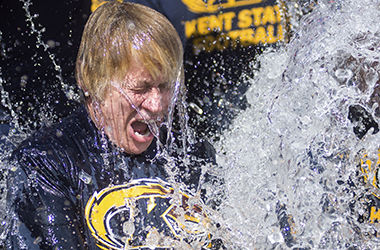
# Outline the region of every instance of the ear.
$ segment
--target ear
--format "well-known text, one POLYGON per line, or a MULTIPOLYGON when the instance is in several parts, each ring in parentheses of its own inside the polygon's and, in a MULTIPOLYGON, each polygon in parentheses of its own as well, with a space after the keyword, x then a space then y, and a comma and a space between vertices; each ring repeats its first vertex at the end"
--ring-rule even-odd
POLYGON ((85 102, 89 97, 89 93, 85 87, 83 85, 81 79, 80 80, 78 76, 77 79, 77 84, 79 88, 79 92, 80 98, 83 103, 85 103, 85 102))

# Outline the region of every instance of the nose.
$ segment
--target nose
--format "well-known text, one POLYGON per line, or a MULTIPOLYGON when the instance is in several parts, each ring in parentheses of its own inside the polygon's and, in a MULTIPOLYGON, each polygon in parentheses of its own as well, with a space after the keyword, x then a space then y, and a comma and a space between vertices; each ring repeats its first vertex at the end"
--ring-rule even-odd
POLYGON ((153 87, 147 94, 145 99, 142 104, 142 107, 146 110, 153 114, 160 114, 162 113, 164 109, 163 105, 164 105, 163 95, 160 90, 161 89, 153 87))

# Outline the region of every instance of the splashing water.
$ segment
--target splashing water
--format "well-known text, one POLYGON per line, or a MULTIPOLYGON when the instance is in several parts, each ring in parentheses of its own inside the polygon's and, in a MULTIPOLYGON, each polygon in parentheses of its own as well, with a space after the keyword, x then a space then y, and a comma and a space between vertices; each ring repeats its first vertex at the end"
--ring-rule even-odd
MULTIPOLYGON (((355 193, 370 194, 374 189, 363 188, 357 179, 357 158, 363 147, 368 153, 368 159, 376 160, 380 134, 372 134, 373 128, 360 141, 353 133, 354 124, 347 119, 350 105, 360 104, 374 116, 378 107, 372 98, 374 89, 378 86, 380 32, 379 28, 380 6, 375 0, 359 1, 320 1, 310 14, 304 17, 298 26, 299 30, 287 46, 276 51, 268 50, 260 59, 261 66, 247 95, 251 104, 250 108, 236 119, 233 127, 217 145, 219 169, 214 170, 213 174, 223 176, 225 197, 218 214, 206 207, 207 214, 222 225, 214 234, 222 238, 228 249, 281 248, 296 246, 315 248, 347 248, 351 246, 370 248, 379 244, 378 240, 370 235, 376 229, 376 224, 358 223, 357 218, 367 208, 359 202, 351 204, 359 199, 353 193, 353 185, 348 185, 349 181, 355 182, 355 193), (280 225, 277 207, 279 203, 286 205, 286 215, 292 223, 292 244, 287 243, 280 225), (365 79, 365 87, 359 79, 365 79)), ((65 85, 53 54, 49 53, 62 88, 69 99, 78 100, 77 96, 70 87, 65 85)), ((46 51, 48 46, 41 40, 42 31, 34 29, 33 18, 28 9, 30 1, 23 1, 28 23, 46 51)), ((211 185, 208 189, 209 196, 220 195, 211 185)), ((2 102, 10 103, 2 89, 2 102)), ((80 178, 89 183, 90 178, 83 173, 80 178)), ((186 120, 185 105, 182 101, 182 114, 186 120)), ((189 129, 184 129, 185 133, 190 134, 189 129)), ((206 167, 202 172, 211 170, 206 167)), ((17 115, 12 113, 12 120, 17 115)))
POLYGON ((30 32, 31 35, 35 34, 37 39, 36 46, 38 49, 41 45, 43 48, 43 50, 47 52, 56 72, 56 77, 59 81, 61 87, 66 96, 69 100, 72 100, 79 101, 79 96, 75 91, 74 87, 67 84, 63 80, 61 67, 57 62, 55 58, 55 55, 48 50, 49 46, 47 43, 42 40, 42 35, 45 30, 44 28, 43 28, 39 30, 34 22, 34 19, 39 16, 36 14, 32 15, 29 8, 32 3, 30 0, 20 0, 23 4, 23 9, 25 10, 26 18, 26 22, 29 23, 31 31, 30 32))
MULTIPOLYGON (((26 0, 20 0, 25 11, 26 21, 30 28, 28 34, 36 36, 36 48, 42 49, 47 55, 54 67, 55 72, 55 76, 58 80, 61 88, 67 98, 75 102, 79 100, 78 95, 72 86, 68 85, 63 81, 61 67, 59 66, 55 56, 49 49, 49 45, 43 41, 44 28, 39 29, 40 25, 36 24, 37 14, 32 14, 29 8, 33 2, 26 0)), ((13 105, 9 99, 7 91, 3 91, 3 81, 1 77, 2 72, 0 67, 0 79, 3 104, 11 111, 13 120, 16 125, 11 124, 12 130, 10 131, 21 138, 17 139, 8 134, 6 138, 7 142, 11 143, 10 147, 2 147, 3 151, 1 156, 1 160, 8 158, 14 147, 22 141, 33 132, 33 129, 26 128, 21 128, 17 123, 19 119, 17 113, 19 105, 13 105), (24 129, 27 131, 20 131, 24 129)), ((12 214, 10 210, 0 214, 1 227, 0 230, 0 248, 8 230, 12 230, 9 227, 12 214), (3 218, 7 215, 6 219, 3 218)), ((168 135, 170 132, 173 113, 175 108, 174 104, 177 100, 176 97, 183 91, 180 87, 181 83, 181 68, 175 82, 175 94, 170 106, 168 126, 168 135)), ((42 123, 35 127, 52 124, 56 118, 49 114, 50 109, 49 104, 44 104, 42 110, 47 112, 41 112, 40 120, 36 123, 42 123)), ((105 137, 101 138, 102 148, 104 148, 106 153, 102 154, 104 162, 104 171, 109 171, 109 160, 112 149, 107 148, 108 143, 105 137)), ((166 158, 168 162, 167 166, 170 177, 174 180, 174 176, 176 173, 175 163, 167 152, 161 156, 166 158)), ((92 177, 83 172, 79 172, 79 176, 80 180, 87 184, 91 183, 92 177)), ((16 171, 16 167, 10 166, 10 163, 1 165, 1 173, 6 173, 6 171, 16 171)), ((0 187, 1 189, 0 198, 6 198, 3 192, 6 188, 5 183, 5 177, 0 176, 0 187)), ((156 124, 149 122, 149 128, 158 137, 158 128, 156 124)), ((0 199, 0 205, 1 211, 5 211, 4 200, 0 199)), ((179 113, 186 109, 183 102, 181 102, 179 113)), ((178 197, 173 197, 173 200, 179 200, 183 197, 175 193, 178 197)), ((39 236, 34 243, 37 244, 42 240, 39 236)), ((187 150, 184 146, 182 154, 186 155, 187 150)), ((184 140, 182 145, 185 145, 186 136, 181 136, 184 140)), ((188 123, 181 120, 181 125, 188 123)), ((51 95, 51 93, 46 93, 45 97, 51 95)), ((33 66, 38 70, 36 64, 33 66)), ((13 231, 17 234, 17 229, 13 231)), ((166 142, 169 144, 168 148, 170 148, 170 143, 166 142)), ((184 161, 187 159, 184 156, 184 161)), ((178 185, 178 190, 181 190, 178 185)), ((29 107, 32 109, 36 107, 29 107)))
POLYGON ((251 107, 236 119, 233 128, 217 146, 219 153, 220 174, 224 176, 227 197, 221 208, 219 221, 223 221, 222 228, 228 228, 226 241, 231 249, 246 249, 276 247, 284 248, 293 246, 328 249, 354 247, 374 249, 380 242, 372 233, 379 230, 379 225, 368 221, 358 222, 359 215, 363 215, 368 208, 359 198, 379 191, 369 185, 365 188, 358 175, 358 160, 363 154, 361 150, 365 150, 372 162, 378 161, 379 133, 373 134, 377 130, 372 127, 360 141, 353 132, 354 126, 348 118, 350 105, 362 105, 374 118, 378 111, 378 101, 373 101, 379 93, 380 28, 378 24, 380 19, 380 6, 378 1, 320 1, 311 13, 300 20, 300 29, 289 44, 277 51, 269 50, 260 58, 261 69, 253 81, 248 96, 251 107), (280 228, 278 204, 285 204, 291 233, 292 242, 285 242, 284 229, 280 228))
MULTIPOLYGON (((72 100, 71 106, 79 100, 79 95, 74 91, 74 87, 68 84, 60 65, 61 61, 54 53, 52 48, 60 43, 52 40, 46 41, 44 35, 45 30, 38 20, 39 15, 32 12, 33 2, 29 0, 21 0, 17 3, 1 3, 0 7, 5 8, 15 16, 19 15, 19 19, 4 20, 4 24, 1 28, 5 28, 4 35, 0 30, 0 54, 1 58, 0 77, 1 104, 0 145, 1 149, 0 158, 0 246, 6 234, 7 222, 4 218, 10 213, 5 209, 6 183, 7 171, 14 171, 15 167, 8 165, 7 161, 16 145, 24 140, 38 127, 51 124, 59 118, 53 110, 62 100, 57 92, 62 91, 68 100, 72 100), (43 101, 39 101, 42 96, 34 95, 36 85, 40 90, 39 95, 44 88, 43 101), (51 86, 56 87, 56 91, 51 91, 51 86), (41 74, 46 78, 40 79, 41 74), (22 73, 21 79, 17 76, 22 73), (15 6, 21 8, 16 10, 15 6), (46 66, 46 62, 51 65, 46 66), (59 84, 54 84, 55 80, 59 84)), ((5 13, 6 19, 10 14, 5 13)), ((70 37, 66 42, 70 44, 70 37)))

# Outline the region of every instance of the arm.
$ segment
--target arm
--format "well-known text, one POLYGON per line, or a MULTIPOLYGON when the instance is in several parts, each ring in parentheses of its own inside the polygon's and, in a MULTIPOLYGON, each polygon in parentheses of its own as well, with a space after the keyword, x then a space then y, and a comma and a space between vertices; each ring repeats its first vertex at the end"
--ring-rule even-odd
POLYGON ((48 248, 63 249, 83 249, 85 246, 85 241, 82 234, 80 214, 75 205, 75 201, 65 192, 64 183, 59 181, 58 175, 52 170, 51 161, 42 156, 28 156, 19 158, 17 170, 11 174, 9 181, 9 190, 7 199, 8 205, 13 213, 10 229, 7 236, 6 245, 8 249, 44 249, 48 248))

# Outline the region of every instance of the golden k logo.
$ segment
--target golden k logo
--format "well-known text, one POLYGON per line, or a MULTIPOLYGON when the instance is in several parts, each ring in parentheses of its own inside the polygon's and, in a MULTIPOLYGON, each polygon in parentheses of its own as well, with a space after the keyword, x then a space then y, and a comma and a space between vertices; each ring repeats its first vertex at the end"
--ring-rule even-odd
MULTIPOLYGON (((89 200, 85 209, 85 213, 87 224, 92 234, 98 242, 98 246, 105 249, 124 249, 140 247, 146 247, 146 240, 153 231, 158 233, 165 238, 178 239, 188 236, 202 238, 206 235, 204 224, 208 222, 207 216, 202 212, 202 208, 196 205, 190 208, 188 202, 190 196, 182 192, 179 192, 179 199, 174 199, 175 193, 174 189, 167 183, 160 180, 150 179, 138 179, 124 185, 119 185, 108 187, 93 195, 89 200)), ((171 247, 157 245, 158 248, 166 248, 171 247)))

